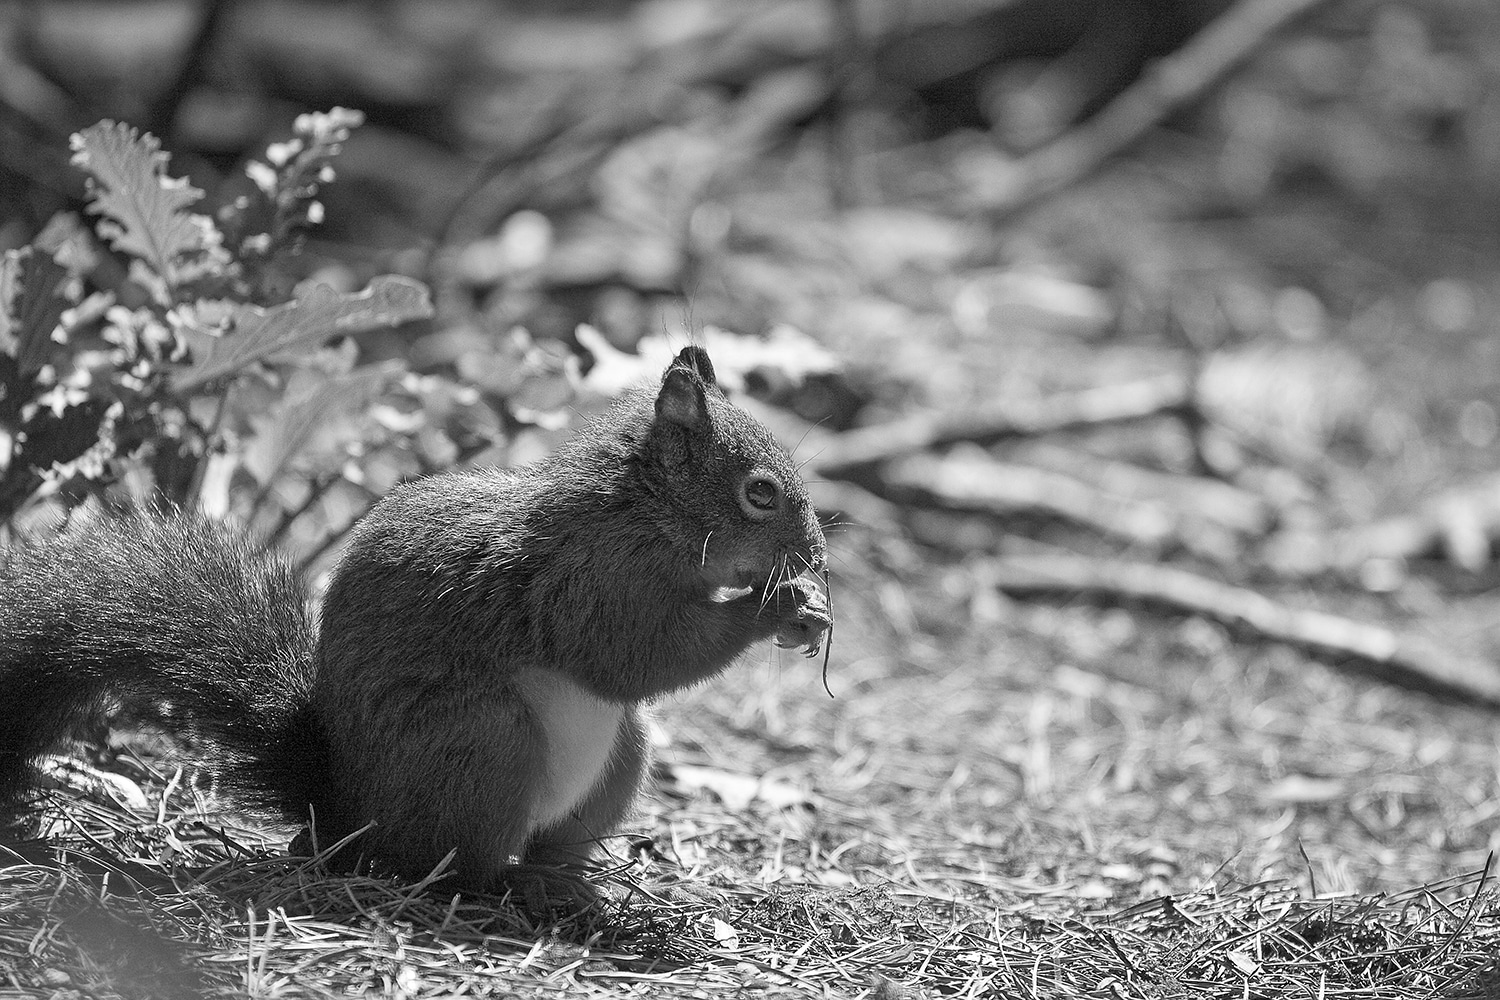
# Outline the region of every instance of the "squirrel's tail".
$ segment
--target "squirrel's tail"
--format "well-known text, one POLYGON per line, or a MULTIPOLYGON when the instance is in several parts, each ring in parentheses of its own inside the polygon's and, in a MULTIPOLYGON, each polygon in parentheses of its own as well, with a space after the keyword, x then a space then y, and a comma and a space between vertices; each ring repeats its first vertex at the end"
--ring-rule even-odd
POLYGON ((120 708, 165 721, 172 730, 192 737, 195 754, 218 768, 238 800, 303 820, 328 789, 326 740, 310 708, 314 630, 302 585, 288 564, 259 550, 239 532, 196 516, 128 511, 74 525, 50 540, 25 542, 0 553, 0 815, 14 814, 35 784, 34 759, 120 708))

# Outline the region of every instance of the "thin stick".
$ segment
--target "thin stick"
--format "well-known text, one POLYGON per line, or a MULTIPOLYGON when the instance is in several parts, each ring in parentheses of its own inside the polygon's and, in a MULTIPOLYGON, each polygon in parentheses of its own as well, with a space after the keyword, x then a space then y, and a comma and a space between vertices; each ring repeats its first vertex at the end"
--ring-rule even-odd
MULTIPOLYGON (((834 630, 831 624, 829 630, 825 638, 823 663, 822 668, 822 684, 831 699, 836 697, 829 686, 827 676, 834 630)), ((831 592, 830 572, 825 565, 822 575, 825 589, 828 594, 829 607, 831 612, 833 602, 831 592)))

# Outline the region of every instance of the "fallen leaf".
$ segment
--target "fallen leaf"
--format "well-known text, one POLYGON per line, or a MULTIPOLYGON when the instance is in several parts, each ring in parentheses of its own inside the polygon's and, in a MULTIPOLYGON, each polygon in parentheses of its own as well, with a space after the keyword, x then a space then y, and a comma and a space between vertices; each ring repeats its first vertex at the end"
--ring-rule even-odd
POLYGON ((716 916, 712 921, 714 939, 724 948, 730 950, 738 950, 740 941, 737 930, 731 925, 716 916))
POLYGON ((672 764, 668 769, 672 778, 681 789, 687 792, 706 790, 714 794, 731 811, 745 810, 754 802, 758 801, 779 809, 812 804, 812 798, 806 791, 789 783, 702 766, 681 764, 672 764))
POLYGON ((40 769, 51 779, 62 785, 79 791, 93 797, 110 797, 132 811, 146 811, 150 804, 144 792, 138 784, 123 775, 98 769, 71 758, 49 755, 39 761, 40 769))

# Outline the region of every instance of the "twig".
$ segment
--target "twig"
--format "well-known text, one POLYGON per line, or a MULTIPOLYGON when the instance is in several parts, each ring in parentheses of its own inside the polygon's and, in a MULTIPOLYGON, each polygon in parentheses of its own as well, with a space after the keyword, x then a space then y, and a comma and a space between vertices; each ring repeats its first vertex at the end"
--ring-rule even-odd
MULTIPOLYGON (((309 482, 307 495, 296 506, 281 511, 276 524, 264 539, 263 544, 268 549, 277 547, 295 522, 322 499, 336 485, 344 481, 342 472, 318 475, 309 482)), ((252 516, 260 510, 261 502, 269 493, 269 483, 266 491, 257 495, 257 503, 252 505, 252 516)))
POLYGON ((1325 612, 1286 606, 1256 592, 1169 567, 1112 560, 1097 560, 1065 554, 1006 556, 990 566, 997 587, 1011 593, 1091 594, 1121 600, 1140 600, 1206 616, 1228 624, 1246 627, 1267 639, 1293 644, 1328 656, 1366 661, 1388 671, 1392 679, 1452 694, 1493 707, 1500 706, 1500 669, 1490 662, 1462 657, 1422 638, 1325 612))
POLYGON ((1138 80, 1095 115, 1047 145, 1010 165, 986 197, 988 207, 1000 212, 1013 212, 1048 194, 1084 178, 1112 156, 1134 143, 1177 109, 1198 97, 1278 30, 1328 0, 1243 0, 1196 35, 1190 41, 1146 70, 1138 80))
POLYGON ((370 497, 364 508, 346 521, 342 527, 327 530, 322 539, 299 559, 295 565, 296 573, 300 576, 306 576, 318 559, 339 544, 355 526, 374 503, 374 497, 370 497))
POLYGON ((183 500, 185 507, 190 510, 199 510, 202 506, 202 494, 210 461, 223 445, 221 433, 229 399, 235 388, 234 382, 226 382, 216 396, 215 409, 210 425, 202 429, 203 455, 194 466, 183 500))
POLYGON ((1181 374, 1174 373, 1131 383, 1086 390, 1027 403, 1012 401, 972 414, 917 416, 847 432, 831 440, 809 464, 814 475, 839 479, 860 468, 912 453, 965 440, 985 444, 1010 437, 1030 436, 1178 413, 1191 404, 1190 380, 1181 374))

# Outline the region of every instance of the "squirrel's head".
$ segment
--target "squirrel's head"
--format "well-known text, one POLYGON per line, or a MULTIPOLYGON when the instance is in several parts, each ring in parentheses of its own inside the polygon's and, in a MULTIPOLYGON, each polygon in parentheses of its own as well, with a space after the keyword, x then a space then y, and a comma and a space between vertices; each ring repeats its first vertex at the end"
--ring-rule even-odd
POLYGON ((645 471, 660 495, 670 500, 678 521, 671 527, 680 545, 691 545, 704 581, 715 588, 767 588, 806 572, 820 572, 825 566, 826 542, 803 481, 786 454, 763 424, 729 401, 717 383, 710 357, 700 346, 682 349, 663 375, 644 452, 645 471))

